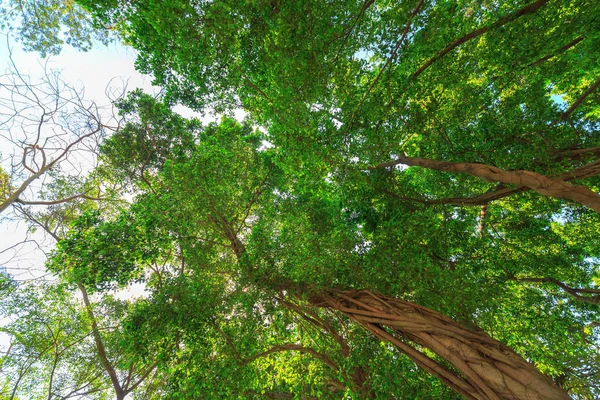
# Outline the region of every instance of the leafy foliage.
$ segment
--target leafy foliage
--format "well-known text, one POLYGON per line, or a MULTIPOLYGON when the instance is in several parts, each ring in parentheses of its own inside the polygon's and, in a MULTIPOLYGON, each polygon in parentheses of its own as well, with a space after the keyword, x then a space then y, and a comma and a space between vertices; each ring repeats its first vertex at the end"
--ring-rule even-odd
POLYGON ((4 202, 9 196, 12 190, 11 186, 10 177, 0 166, 0 202, 4 202))
MULTIPOLYGON (((47 267, 69 283, 96 293, 104 310, 94 317, 93 304, 84 296, 100 359, 119 397, 130 387, 135 396, 153 398, 456 398, 476 378, 461 365, 483 365, 497 356, 533 379, 537 385, 561 398, 593 399, 599 396, 598 341, 599 178, 598 105, 598 3, 590 1, 509 1, 307 2, 291 1, 207 2, 105 1, 81 0, 99 24, 112 26, 139 51, 138 67, 166 88, 161 100, 136 91, 118 104, 126 124, 103 144, 97 178, 128 185, 133 196, 132 205, 103 214, 86 212, 76 220, 49 260, 47 267), (169 107, 176 102, 222 111, 242 106, 250 118, 242 124, 228 118, 207 126, 178 116, 169 107), (143 282, 147 296, 130 302, 116 301, 110 291, 143 282), (483 343, 492 345, 458 362, 447 354, 483 343), (119 321, 120 327, 103 339, 93 321, 119 321), (125 372, 133 364, 144 378, 132 390, 125 372), (407 309, 420 310, 419 320, 407 321, 407 309)), ((503 369, 492 365, 482 376, 494 381, 503 369)), ((493 381, 470 397, 487 398, 493 381)), ((499 390, 513 390, 517 377, 499 390)), ((503 391, 499 398, 519 398, 503 391)))
POLYGON ((17 0, 5 0, 0 3, 0 28, 6 31, 15 33, 17 40, 21 42, 25 50, 39 52, 42 57, 58 54, 65 44, 72 46, 77 49, 85 51, 90 49, 94 43, 108 44, 112 39, 107 29, 102 29, 97 25, 93 24, 88 13, 78 4, 72 0, 67 1, 55 0, 50 1, 46 0, 27 1, 17 0))

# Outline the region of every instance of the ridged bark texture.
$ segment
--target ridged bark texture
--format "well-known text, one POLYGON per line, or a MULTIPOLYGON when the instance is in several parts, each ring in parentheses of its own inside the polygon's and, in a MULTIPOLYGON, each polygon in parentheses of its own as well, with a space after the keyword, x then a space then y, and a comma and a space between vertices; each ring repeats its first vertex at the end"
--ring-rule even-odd
POLYGON ((441 380, 456 392, 469 399, 486 400, 565 400, 571 398, 566 392, 508 347, 482 331, 474 331, 466 328, 440 313, 409 302, 362 290, 363 291, 343 291, 322 293, 311 297, 311 301, 314 305, 339 311, 352 319, 381 339, 391 343, 408 356, 418 365, 441 380), (454 367, 450 368, 429 357, 424 351, 424 347, 430 350, 454 367))

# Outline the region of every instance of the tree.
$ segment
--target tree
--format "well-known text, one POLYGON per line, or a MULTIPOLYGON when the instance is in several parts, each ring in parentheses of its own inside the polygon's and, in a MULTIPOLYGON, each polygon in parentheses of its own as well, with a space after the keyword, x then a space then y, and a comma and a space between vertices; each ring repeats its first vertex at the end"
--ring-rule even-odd
POLYGON ((42 57, 58 54, 66 43, 79 50, 85 51, 90 49, 94 43, 108 44, 112 39, 109 28, 101 29, 93 24, 88 13, 79 5, 73 1, 35 1, 7 0, 0 3, 0 28, 8 32, 17 34, 15 39, 21 42, 25 50, 39 52, 42 57))
POLYGON ((13 282, 6 274, 2 277, 8 280, 2 288, 2 314, 10 321, 3 324, 2 331, 11 343, 2 359, 2 397, 7 399, 30 398, 62 399, 75 398, 101 398, 105 390, 100 367, 94 359, 89 357, 92 347, 92 342, 82 314, 70 293, 60 286, 44 282, 30 284, 13 282))
MULTIPOLYGON (((166 87, 164 105, 138 92, 120 106, 131 122, 102 146, 102 173, 135 189, 136 198, 131 207, 100 217, 83 214, 58 246, 47 266, 66 282, 103 294, 137 280, 146 283, 151 295, 122 317, 135 346, 125 347, 143 360, 159 334, 173 339, 174 350, 158 362, 170 397, 248 398, 409 397, 490 399, 598 397, 597 304, 592 300, 598 279, 598 96, 598 5, 591 1, 424 2, 204 2, 104 1, 80 0, 102 26, 112 26, 139 51, 138 66, 166 87), (221 124, 204 127, 176 116, 168 107, 178 101, 198 109, 243 107, 252 118, 243 126, 225 118, 221 124), (201 376, 218 376, 219 387, 204 384, 201 376)), ((116 392, 121 384, 105 366, 116 392)))
MULTIPOLYGON (((254 281, 281 287, 293 295, 330 299, 316 304, 345 304, 342 298, 318 293, 328 287, 345 289, 348 299, 363 298, 363 292, 347 292, 349 287, 367 287, 381 293, 408 296, 413 301, 460 319, 491 322, 486 313, 514 314, 532 299, 499 303, 502 289, 516 296, 523 286, 509 284, 548 278, 558 281, 580 282, 593 293, 596 274, 595 254, 584 239, 581 245, 573 241, 598 216, 562 199, 579 202, 597 211, 597 102, 594 94, 599 84, 592 39, 598 35, 596 3, 584 1, 487 3, 459 2, 350 3, 344 2, 208 3, 196 6, 184 1, 164 5, 152 2, 82 2, 105 24, 121 23, 121 35, 140 51, 139 66, 167 87, 167 101, 181 101, 197 109, 212 103, 223 108, 242 106, 256 122, 268 128, 265 139, 275 146, 277 168, 286 174, 275 186, 281 200, 262 199, 273 205, 257 208, 251 234, 237 232, 240 218, 230 200, 224 216, 213 204, 213 229, 220 230, 239 262, 247 263, 246 249, 252 248, 253 263, 265 269, 254 281), (438 292, 445 301, 431 304, 431 295, 438 292), (480 213, 455 206, 483 206, 480 213), (403 281, 396 285, 385 282, 383 277, 403 281), (547 199, 525 192, 531 188, 547 199), (491 302, 476 294, 482 290, 491 302), (345 211, 350 222, 340 219, 345 211)), ((511 394, 495 392, 490 382, 479 386, 477 377, 448 359, 476 391, 452 383, 454 390, 469 396, 512 398, 511 394)), ((386 326, 410 341, 433 350, 435 344, 423 342, 413 331, 386 326)), ((537 287, 541 302, 557 294, 537 287)), ((571 303, 571 322, 585 305, 571 303)), ((168 188, 185 186, 193 177, 174 181, 168 188)), ((375 294, 375 298, 397 309, 384 295, 375 294)))
MULTIPOLYGON (((68 85, 58 71, 48 70, 38 83, 21 73, 13 63, 12 70, 3 76, 0 125, 4 148, 15 150, 5 160, 10 162, 8 172, 0 168, 0 211, 6 219, 11 219, 10 210, 29 223, 32 229, 41 228, 45 234, 59 242, 77 216, 97 212, 109 213, 122 202, 116 195, 122 188, 117 184, 103 179, 101 172, 89 173, 97 162, 97 150, 107 130, 118 129, 118 120, 110 112, 83 98, 83 88, 68 85), (106 125, 103 121, 113 120, 114 126, 106 125)), ((1 329, 11 343, 2 361, 3 368, 2 397, 13 399, 23 396, 52 399, 83 398, 109 398, 111 379, 116 396, 122 398, 137 387, 154 394, 159 386, 151 379, 156 377, 156 364, 146 363, 115 350, 126 341, 121 338, 122 332, 105 325, 110 321, 120 321, 129 303, 104 296, 97 306, 88 296, 84 286, 79 285, 83 304, 63 285, 52 282, 52 277, 33 276, 39 280, 18 283, 5 273, 1 276, 9 282, 2 290, 2 315, 6 318, 1 329)))
POLYGON ((101 185, 91 177, 86 180, 86 172, 94 167, 97 147, 107 130, 115 129, 118 122, 112 127, 102 121, 111 119, 110 115, 95 104, 84 99, 83 89, 67 84, 58 70, 45 70, 43 77, 36 82, 22 74, 13 62, 11 69, 2 77, 0 106, 2 115, 0 126, 3 148, 13 150, 12 154, 4 154, 7 169, 1 170, 2 195, 0 205, 0 213, 5 213, 11 209, 32 215, 29 206, 44 206, 52 208, 68 202, 73 203, 104 198, 112 188, 101 185))
MULTIPOLYGON (((189 133, 195 136, 186 149, 149 148, 139 140, 140 126, 162 126, 153 121, 179 120, 168 109, 152 105, 149 96, 134 96, 142 118, 103 145, 110 153, 104 160, 118 170, 131 171, 131 166, 122 161, 140 162, 133 156, 146 148, 144 160, 155 159, 159 150, 167 161, 158 166, 145 190, 125 216, 86 228, 84 236, 76 231, 60 244, 50 267, 69 280, 83 279, 101 291, 151 273, 145 279, 154 293, 143 309, 151 314, 170 315, 186 349, 207 356, 211 361, 186 355, 173 362, 170 384, 173 398, 208 396, 225 398, 264 392, 286 397, 301 393, 335 397, 338 389, 362 397, 403 393, 393 386, 373 387, 368 375, 386 374, 368 361, 368 357, 352 344, 357 341, 367 349, 375 343, 354 338, 362 334, 335 320, 335 313, 342 313, 408 355, 412 360, 466 398, 568 398, 567 394, 509 348, 477 329, 461 326, 436 311, 371 292, 359 291, 336 291, 334 287, 371 287, 390 292, 405 292, 423 304, 432 293, 452 293, 461 285, 474 285, 438 307, 470 322, 489 320, 475 315, 490 307, 507 318, 501 326, 490 324, 492 331, 519 321, 518 310, 531 306, 528 302, 502 302, 505 289, 496 282, 484 283, 494 267, 479 268, 475 275, 473 261, 446 260, 445 272, 439 271, 434 242, 428 247, 390 229, 362 230, 355 219, 363 217, 343 207, 345 200, 334 181, 315 182, 314 176, 289 176, 278 162, 278 150, 262 150, 253 131, 230 120, 199 130, 191 123, 189 133), (318 379, 258 388, 254 379, 219 382, 219 388, 195 385, 198 375, 242 376, 250 361, 285 352, 298 352, 312 357, 317 364, 327 367, 318 379), (405 265, 399 288, 390 277, 389 267, 377 258, 389 256, 390 239, 406 252, 404 263, 421 262, 411 270, 405 265), (180 249, 181 270, 172 265, 161 271, 156 243, 180 249), (278 321, 288 313, 295 314, 304 324, 293 319, 282 323, 287 329, 278 334, 278 321), (262 319, 266 337, 257 332, 253 318, 262 319), (304 337, 326 336, 309 346, 304 337), (196 371, 190 382, 179 369, 196 371), (169 270, 177 273, 175 283, 168 285, 169 270), (195 331, 212 332, 208 337, 193 335, 195 331), (460 274, 470 269, 472 276, 468 281, 460 274), (116 247, 112 235, 125 238, 116 247), (406 282, 412 272, 421 281, 406 282), (486 293, 479 295, 470 292, 477 286, 486 293), (244 349, 262 347, 247 356, 244 349), (134 148, 116 143, 138 143, 134 148), (315 311, 315 305, 332 311, 315 311), (372 235, 382 230, 384 237, 372 235), (244 339, 246 329, 253 333, 244 339), (371 238, 368 245, 363 234, 371 238)), ((566 329, 582 328, 575 315, 583 311, 569 306, 549 312, 562 322, 546 327, 548 336, 566 329)), ((555 353, 543 351, 532 356, 538 365, 561 369, 578 367, 579 359, 551 360, 555 353)), ((409 219, 395 220, 409 214, 402 212, 379 223, 414 232, 409 219)), ((518 344, 535 332, 514 328, 510 334, 518 344)), ((580 356, 589 351, 590 345, 582 337, 578 344, 568 344, 580 356)), ((447 241, 464 235, 461 229, 446 227, 447 241)), ((477 224, 449 219, 441 223, 458 224, 474 232, 477 224)), ((153 143, 153 129, 146 129, 147 143, 153 143)), ((139 316, 138 329, 151 325, 139 316)), ((431 395, 440 389, 431 383, 428 390, 431 395)), ((487 241, 481 238, 470 244, 475 247, 487 241)), ((424 207, 414 212, 431 213, 430 208, 424 207)), ((289 359, 277 368, 296 364, 289 359)), ((252 371, 250 377, 260 376, 260 369, 252 371)), ((456 246, 469 245, 458 239, 456 246)))
POLYGON ((11 342, 2 360, 2 398, 11 399, 23 398, 68 399, 74 398, 93 399, 124 398, 129 393, 136 389, 149 395, 157 395, 160 389, 157 384, 156 362, 146 363, 125 350, 128 340, 127 332, 109 324, 119 322, 130 306, 129 302, 106 296, 98 303, 92 304, 85 288, 80 286, 84 305, 64 285, 41 281, 19 284, 14 282, 3 288, 2 313, 11 321, 3 324, 2 331, 11 342))
MULTIPOLYGON (((154 73, 158 83, 166 85, 169 97, 200 108, 211 103, 221 107, 243 106, 260 122, 270 126, 270 141, 302 156, 310 146, 321 158, 335 164, 354 158, 360 166, 388 165, 386 161, 405 151, 411 158, 428 158, 439 161, 483 164, 497 172, 502 168, 505 176, 475 175, 498 183, 537 188, 546 195, 564 197, 566 193, 597 199, 594 179, 589 190, 563 181, 597 176, 597 144, 594 139, 596 105, 590 99, 600 83, 586 55, 596 29, 583 30, 582 26, 596 27, 594 2, 565 0, 554 5, 544 0, 527 3, 518 1, 478 7, 470 2, 445 2, 431 7, 418 0, 397 7, 368 1, 362 4, 338 3, 333 7, 324 4, 207 4, 197 8, 182 0, 165 9, 157 3, 85 3, 105 24, 124 20, 123 34, 140 52, 139 66, 145 71, 154 73), (529 32, 532 26, 542 27, 533 35, 529 32)), ((476 183, 466 184, 459 178, 454 191, 476 190, 476 183)))

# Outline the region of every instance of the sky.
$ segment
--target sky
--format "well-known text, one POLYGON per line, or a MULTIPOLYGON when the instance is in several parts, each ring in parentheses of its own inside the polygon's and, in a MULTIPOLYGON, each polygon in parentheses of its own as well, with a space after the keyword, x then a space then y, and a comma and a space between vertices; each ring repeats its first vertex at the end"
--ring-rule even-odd
MULTIPOLYGON (((26 52, 21 50, 18 43, 8 42, 4 36, 0 42, 0 73, 5 74, 10 68, 10 54, 19 73, 30 76, 34 82, 42 77, 45 64, 48 69, 59 70, 68 84, 84 88, 85 98, 102 106, 111 106, 106 90, 110 87, 120 91, 126 85, 127 89, 131 90, 139 87, 150 93, 157 93, 158 89, 151 85, 152 77, 142 75, 135 70, 134 65, 135 55, 134 51, 117 44, 95 48, 88 52, 79 52, 71 48, 64 48, 60 55, 41 60, 38 53, 26 52)), ((0 224, 0 266, 4 266, 20 280, 32 279, 44 274, 43 262, 44 254, 36 243, 44 243, 43 249, 47 249, 49 244, 40 234, 28 235, 26 225, 6 218, 0 224), (19 246, 13 247, 27 238, 32 240, 19 246)), ((3 166, 7 169, 8 156, 19 152, 1 137, 8 132, 0 130, 0 151, 3 166)), ((0 96, 6 98, 6 89, 0 86, 0 96)), ((10 132, 18 138, 19 132, 10 132)))
MULTIPOLYGON (((37 53, 23 52, 17 43, 11 42, 0 36, 0 75, 7 74, 11 66, 11 52, 14 65, 21 74, 28 75, 35 81, 42 76, 45 64, 50 69, 60 70, 67 83, 85 88, 85 98, 101 105, 110 106, 110 101, 106 94, 106 89, 111 86, 120 90, 126 85, 129 90, 139 87, 150 93, 155 93, 159 90, 151 85, 152 78, 138 73, 134 68, 135 52, 118 44, 94 48, 86 53, 78 52, 70 48, 65 48, 59 56, 54 56, 48 59, 41 59, 37 53)), ((0 217, 0 269, 6 269, 16 280, 25 281, 47 275, 44 266, 46 252, 53 247, 53 240, 45 238, 41 231, 33 234, 29 232, 26 224, 6 217, 7 213, 0 217)), ((7 170, 7 159, 17 151, 2 137, 9 132, 2 131, 0 119, 0 161, 7 170)), ((0 335, 0 349, 4 349, 8 344, 7 338, 0 335)), ((7 93, 4 87, 0 86, 0 98, 6 98, 7 93)), ((144 288, 132 288, 132 293, 141 292, 144 288)), ((18 136, 18 132, 10 132, 13 136, 18 136)), ((124 293, 124 297, 132 295, 124 293)), ((5 81, 0 78, 0 83, 5 81)))
MULTIPOLYGON (((152 86, 152 76, 140 74, 135 68, 136 51, 118 43, 112 43, 107 46, 97 45, 87 52, 78 51, 66 45, 59 55, 43 59, 36 53, 23 51, 19 44, 0 34, 0 101, 7 96, 6 88, 1 85, 4 81, 4 76, 11 68, 11 59, 19 73, 28 76, 35 82, 43 76, 44 68, 60 71, 62 77, 67 84, 84 89, 84 98, 111 111, 111 100, 106 94, 117 93, 122 94, 140 87, 147 93, 155 95, 159 93, 159 88, 152 86)), ((13 218, 7 209, 0 217, 0 270, 7 270, 17 281, 27 281, 49 276, 44 267, 47 252, 51 250, 55 243, 53 239, 45 237, 41 229, 33 233, 29 231, 26 223, 13 218)), ((10 145, 3 137, 7 135, 18 136, 19 132, 7 132, 2 126, 2 110, 0 106, 0 164, 8 171, 10 155, 21 157, 23 150, 10 145)), ((204 124, 217 120, 221 117, 209 114, 202 116, 182 106, 177 106, 173 109, 182 116, 199 118, 204 124)), ((142 295, 143 287, 135 285, 117 295, 122 298, 142 295)), ((34 188, 29 194, 28 198, 35 197, 35 191, 45 183, 40 179, 30 186, 34 188)), ((234 111, 234 117, 241 121, 244 116, 243 110, 234 111)), ((2 338, 0 338, 0 347, 2 347, 2 338)))

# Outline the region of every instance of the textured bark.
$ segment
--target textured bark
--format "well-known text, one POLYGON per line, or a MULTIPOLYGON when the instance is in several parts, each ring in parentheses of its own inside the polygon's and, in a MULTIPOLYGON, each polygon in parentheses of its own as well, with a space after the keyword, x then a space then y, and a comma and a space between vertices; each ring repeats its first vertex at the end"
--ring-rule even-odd
MULTIPOLYGON (((493 201, 497 200, 519 193, 525 192, 532 189, 528 187, 521 187, 515 188, 507 187, 502 183, 492 190, 477 196, 464 198, 446 198, 430 200, 406 197, 400 196, 392 192, 385 190, 382 191, 401 200, 414 201, 429 205, 440 204, 462 206, 481 206, 486 205, 493 201)), ((598 160, 574 169, 570 171, 553 176, 550 178, 568 181, 588 178, 590 177, 600 175, 600 162, 598 160)), ((594 148, 573 150, 564 152, 560 154, 559 159, 567 155, 572 159, 576 159, 594 154, 600 153, 600 146, 594 148)))
MULTIPOLYGON (((585 186, 568 183, 563 179, 546 176, 532 171, 520 170, 508 171, 489 165, 476 163, 446 162, 422 158, 400 156, 396 160, 378 165, 372 169, 389 167, 401 164, 412 166, 417 166, 435 170, 469 174, 490 182, 497 182, 516 185, 517 189, 525 187, 547 196, 575 201, 600 213, 600 196, 585 186)), ((597 173, 600 169, 600 163, 596 161, 583 167, 588 172, 592 170, 597 173)))
POLYGON ((567 393, 538 371, 535 367, 502 343, 492 338, 483 331, 473 331, 434 311, 408 302, 365 291, 340 291, 317 294, 310 297, 313 305, 330 308, 346 315, 364 327, 376 336, 394 345, 421 367, 438 378, 455 391, 468 399, 487 400, 495 399, 526 400, 539 400, 570 399, 567 393), (454 369, 448 368, 424 353, 422 347, 427 348, 452 365, 454 369))

